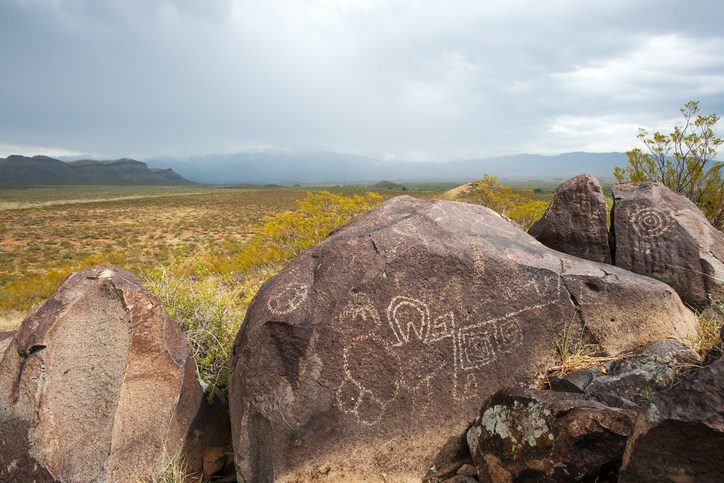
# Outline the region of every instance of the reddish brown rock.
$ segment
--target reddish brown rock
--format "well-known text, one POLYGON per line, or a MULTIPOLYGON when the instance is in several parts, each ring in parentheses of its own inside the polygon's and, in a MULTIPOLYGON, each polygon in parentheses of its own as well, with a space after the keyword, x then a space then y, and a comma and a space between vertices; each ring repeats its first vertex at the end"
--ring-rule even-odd
POLYGON ((262 287, 252 303, 235 343, 230 388, 230 406, 237 472, 240 481, 308 480, 314 477, 334 481, 420 480, 429 468, 461 459, 451 453, 479 411, 480 402, 502 386, 535 383, 556 360, 556 344, 569 323, 584 331, 586 342, 602 354, 616 354, 664 337, 694 337, 695 320, 669 286, 611 266, 583 260, 547 248, 491 210, 476 205, 399 197, 387 202, 349 224, 309 250, 262 287))
MULTIPOLYGON (((145 291, 135 277, 121 270, 99 267, 76 273, 67 279, 52 298, 25 320, 0 361, 0 481, 146 481, 181 450, 202 400, 202 391, 188 344, 157 298, 145 291)), ((190 452, 184 455, 191 466, 200 468, 200 453, 196 462, 190 452)))
POLYGON ((702 213, 690 200, 670 190, 660 182, 645 182, 613 185, 614 206, 612 213, 612 237, 615 265, 662 281, 673 287, 685 303, 698 308, 704 308, 710 304, 709 294, 718 299, 724 296, 724 234, 713 227, 702 213))
POLYGON ((624 451, 627 436, 632 432, 636 411, 610 408, 579 394, 519 389, 497 391, 481 408, 479 417, 468 432, 468 442, 480 482, 519 481, 592 481, 597 477, 615 474, 624 451))
POLYGON ((673 481, 719 482, 724 481, 724 459, 722 455, 724 448, 724 359, 718 361, 697 371, 669 390, 656 393, 648 407, 638 417, 634 431, 628 442, 620 474, 620 482, 648 482, 673 481))
POLYGON ((603 263, 611 263, 611 253, 609 242, 607 223, 608 212, 604 193, 599 183, 591 173, 586 173, 563 182, 557 189, 552 201, 542 218, 529 229, 528 233, 550 248, 585 259, 603 263))

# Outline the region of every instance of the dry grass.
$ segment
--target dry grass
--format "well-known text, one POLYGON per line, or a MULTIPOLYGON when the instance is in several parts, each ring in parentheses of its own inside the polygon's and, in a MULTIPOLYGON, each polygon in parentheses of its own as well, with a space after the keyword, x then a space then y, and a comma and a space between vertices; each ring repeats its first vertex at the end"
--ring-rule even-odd
POLYGON ((722 344, 721 329, 724 324, 724 299, 713 299, 709 308, 702 312, 697 314, 699 326, 699 337, 695 340, 693 344, 696 351, 700 356, 705 357, 713 350, 721 350, 722 344))
MULTIPOLYGON (((259 225, 267 216, 296 207, 295 201, 304 197, 309 189, 297 188, 153 187, 52 187, 0 190, 0 330, 16 328, 23 317, 51 295, 69 274, 93 265, 109 264, 125 269, 138 276, 173 260, 187 258, 198 252, 238 246, 250 237, 252 228, 259 225)), ((436 191, 407 191, 385 190, 385 198, 407 193, 418 196, 432 196, 436 191)), ((367 190, 360 188, 329 188, 346 195, 362 194, 367 190)))
POLYGON ((548 378, 560 377, 579 370, 600 366, 602 371, 605 371, 601 366, 617 358, 608 356, 604 357, 600 356, 596 356, 592 354, 592 346, 584 341, 584 332, 583 327, 578 326, 573 319, 564 327, 564 331, 556 346, 559 358, 559 363, 555 366, 548 369, 548 378))

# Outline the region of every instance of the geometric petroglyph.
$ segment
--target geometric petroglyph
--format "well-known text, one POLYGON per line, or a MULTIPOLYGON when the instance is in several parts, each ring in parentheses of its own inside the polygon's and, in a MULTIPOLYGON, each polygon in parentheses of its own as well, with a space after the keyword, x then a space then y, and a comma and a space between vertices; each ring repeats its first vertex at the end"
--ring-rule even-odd
POLYGON ((642 208, 635 211, 632 215, 632 220, 631 224, 635 233, 640 236, 649 238, 659 236, 666 232, 672 224, 672 220, 669 214, 661 210, 653 208, 642 208))
POLYGON ((655 244, 655 239, 669 230, 673 222, 671 216, 664 211, 653 208, 641 208, 633 212, 631 219, 631 225, 633 230, 637 236, 634 239, 634 246, 638 251, 643 251, 648 255, 655 244))
POLYGON ((357 326, 362 322, 370 330, 354 338, 343 350, 343 380, 336 392, 337 407, 343 412, 354 414, 361 424, 374 425, 380 421, 387 408, 398 396, 402 389, 411 391, 416 413, 424 413, 432 393, 431 381, 444 367, 451 366, 453 378, 452 396, 456 401, 478 396, 477 370, 493 362, 501 355, 513 352, 523 341, 522 328, 517 320, 522 313, 547 306, 556 302, 555 297, 541 304, 527 307, 498 317, 461 324, 452 310, 433 316, 428 305, 420 300, 409 296, 395 296, 390 301, 385 312, 387 324, 392 332, 384 330, 381 318, 371 302, 358 300, 350 303, 341 314, 342 322, 358 321, 347 326, 357 326))
POLYGON ((267 304, 269 311, 276 315, 285 315, 290 313, 297 309, 307 298, 308 287, 306 285, 299 283, 289 285, 279 292, 270 297, 267 304))

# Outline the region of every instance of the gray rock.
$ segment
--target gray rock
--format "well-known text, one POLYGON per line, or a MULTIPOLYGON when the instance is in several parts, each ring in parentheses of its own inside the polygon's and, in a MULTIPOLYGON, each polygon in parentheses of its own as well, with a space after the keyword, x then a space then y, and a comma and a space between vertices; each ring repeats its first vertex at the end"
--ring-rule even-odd
POLYGON ((718 299, 724 296, 724 234, 713 227, 702 213, 690 200, 670 190, 659 182, 645 182, 613 185, 614 206, 612 213, 612 241, 615 265, 662 281, 673 287, 685 303, 697 308, 704 308, 710 304, 709 294, 718 299))
POLYGON ((593 368, 580 370, 551 381, 552 390, 584 393, 605 404, 618 407, 644 406, 649 402, 654 392, 670 388, 675 382, 682 368, 702 365, 702 359, 689 347, 680 341, 673 339, 662 339, 634 353, 593 368))
MULTIPOLYGON (((145 291, 135 277, 121 270, 97 267, 71 275, 51 298, 25 320, 0 361, 0 481, 147 481, 168 461, 181 452, 202 401, 203 394, 189 345, 157 298, 145 291)), ((189 450, 183 454, 192 468, 201 468, 201 455, 189 450)))
POLYGON ((468 442, 480 482, 519 481, 585 481, 614 474, 620 463, 628 435, 632 432, 636 411, 611 408, 592 400, 585 395, 550 391, 537 391, 521 389, 510 389, 497 392, 481 408, 480 415, 468 432, 468 442))
POLYGON ((611 251, 609 245, 607 222, 608 213, 605 196, 599 183, 591 173, 585 173, 564 182, 557 188, 551 204, 543 216, 529 229, 528 233, 550 248, 585 259, 603 263, 611 263, 611 251))
POLYGON ((480 409, 479 402, 503 386, 535 383, 556 360, 556 344, 568 324, 577 324, 595 351, 613 355, 665 337, 694 338, 697 322, 670 287, 652 279, 550 250, 488 208, 460 203, 397 197, 342 228, 302 254, 281 273, 264 284, 253 301, 235 343, 230 386, 230 406, 237 472, 240 481, 305 480, 319 476, 332 481, 423 479, 428 468, 459 459, 451 454, 480 409))
POLYGON ((673 388, 655 394, 650 404, 638 417, 634 431, 628 442, 620 474, 620 482, 647 482, 676 481, 719 482, 724 481, 724 459, 721 454, 724 449, 724 360, 720 360, 701 369, 683 380, 673 388))

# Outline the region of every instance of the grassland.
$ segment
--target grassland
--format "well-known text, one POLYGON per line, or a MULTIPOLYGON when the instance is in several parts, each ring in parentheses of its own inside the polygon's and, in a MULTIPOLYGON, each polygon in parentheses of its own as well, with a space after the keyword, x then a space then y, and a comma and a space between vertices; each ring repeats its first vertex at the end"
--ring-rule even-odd
MULTIPOLYGON (((240 244, 250 236, 254 227, 259 225, 266 216, 296 207, 295 201, 304 197, 311 188, 199 187, 140 187, 44 187, 0 190, 0 330, 15 328, 24 315, 52 294, 65 277, 73 272, 92 265, 109 264, 123 268, 139 276, 175 258, 187 257, 209 248, 240 244)), ((385 190, 381 194, 386 198, 402 194, 424 197, 434 196, 441 192, 433 188, 403 191, 385 190)), ((325 187, 325 189, 345 195, 362 194, 367 190, 363 187, 325 187)))

